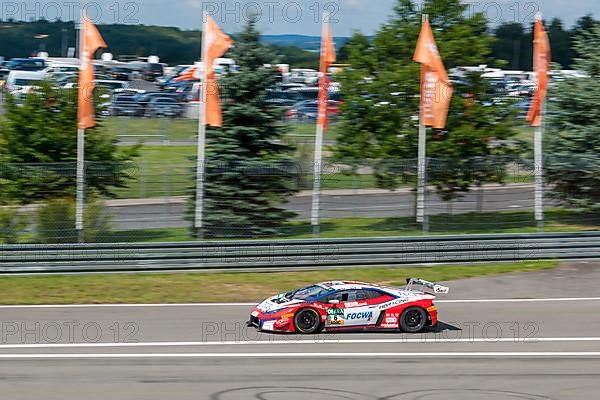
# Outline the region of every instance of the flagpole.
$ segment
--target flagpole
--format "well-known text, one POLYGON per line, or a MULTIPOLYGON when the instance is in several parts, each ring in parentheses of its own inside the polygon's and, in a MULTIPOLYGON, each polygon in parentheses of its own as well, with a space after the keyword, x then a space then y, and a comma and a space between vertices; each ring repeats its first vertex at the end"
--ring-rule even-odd
MULTIPOLYGON (((544 194, 543 169, 543 125, 545 113, 545 102, 542 98, 540 106, 541 120, 540 125, 535 127, 534 132, 534 170, 535 180, 534 207, 535 219, 537 224, 538 230, 543 231, 544 229, 544 212, 543 208, 544 194)), ((542 20, 542 16, 540 12, 538 12, 535 17, 536 20, 542 20)), ((539 89, 539 75, 538 78, 538 87, 539 89)))
POLYGON ((85 241, 84 236, 84 214, 85 192, 85 164, 84 159, 85 155, 84 151, 85 147, 85 129, 81 128, 78 128, 77 133, 77 156, 76 179, 76 228, 78 235, 78 240, 81 244, 85 241))
POLYGON ((535 181, 535 219, 537 223, 537 226, 540 231, 544 231, 544 212, 543 208, 544 194, 543 167, 544 167, 543 160, 543 123, 545 111, 545 102, 542 102, 541 108, 542 112, 541 116, 542 120, 539 126, 535 127, 534 135, 535 181))
POLYGON ((206 55, 206 22, 207 14, 205 9, 203 15, 202 48, 201 55, 203 66, 199 114, 197 153, 196 178, 196 190, 195 213, 194 225, 196 230, 197 236, 200 240, 204 238, 203 225, 204 197, 205 188, 204 185, 205 181, 206 137, 206 115, 207 89, 207 74, 206 55))
POLYGON ((314 162, 314 178, 313 187, 312 210, 312 216, 311 221, 313 228, 313 236, 319 236, 320 232, 320 199, 321 183, 322 161, 322 152, 324 128, 322 124, 318 124, 316 128, 316 138, 314 162))
MULTIPOLYGON (((76 229, 78 236, 78 240, 81 244, 85 241, 84 232, 84 219, 85 197, 85 129, 78 127, 77 132, 77 145, 76 180, 76 229)), ((85 11, 83 9, 80 14, 79 45, 79 49, 80 69, 84 61, 83 57, 84 35, 85 35, 83 23, 85 15, 85 11)))
MULTIPOLYGON (((313 236, 319 236, 320 232, 320 206, 321 184, 322 162, 322 154, 324 130, 324 126, 321 120, 320 116, 317 117, 316 135, 314 161, 313 186, 311 223, 313 228, 313 236)), ((323 12, 322 41, 325 40, 326 26, 329 22, 329 17, 327 12, 323 12)), ((324 90, 323 89, 319 81, 320 90, 324 90)), ((325 76, 320 76, 320 79, 325 79, 325 76)), ((325 55, 321 54, 321 58, 325 55)), ((326 108, 324 112, 328 112, 326 108)), ((323 43, 321 45, 323 49, 323 43)))
MULTIPOLYGON (((425 222, 425 214, 426 168, 426 127, 423 122, 423 109, 424 105, 422 99, 422 92, 421 95, 419 118, 418 152, 418 170, 417 193, 416 221, 425 233, 427 230, 427 225, 425 222)), ((428 22, 428 14, 422 14, 422 23, 428 22)), ((422 73, 421 80, 421 90, 423 90, 422 86, 424 77, 422 73)))

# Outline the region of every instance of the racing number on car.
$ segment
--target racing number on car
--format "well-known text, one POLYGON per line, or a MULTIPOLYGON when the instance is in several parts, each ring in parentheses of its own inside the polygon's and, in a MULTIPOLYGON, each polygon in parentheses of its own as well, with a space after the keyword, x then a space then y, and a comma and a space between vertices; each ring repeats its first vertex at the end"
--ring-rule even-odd
POLYGON ((327 309, 327 324, 330 325, 344 325, 344 309, 342 308, 329 308, 331 309, 327 309))

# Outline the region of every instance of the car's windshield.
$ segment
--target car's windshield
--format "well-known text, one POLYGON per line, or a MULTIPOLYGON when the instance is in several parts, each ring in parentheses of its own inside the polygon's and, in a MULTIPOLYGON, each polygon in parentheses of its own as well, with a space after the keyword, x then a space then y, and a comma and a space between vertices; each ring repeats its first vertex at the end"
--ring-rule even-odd
POLYGON ((15 81, 15 85, 20 86, 33 86, 41 84, 41 80, 31 79, 16 79, 15 81))
POLYGON ((329 290, 318 285, 314 285, 312 286, 306 287, 292 292, 286 293, 285 297, 291 300, 306 300, 310 298, 317 298, 327 293, 329 290))

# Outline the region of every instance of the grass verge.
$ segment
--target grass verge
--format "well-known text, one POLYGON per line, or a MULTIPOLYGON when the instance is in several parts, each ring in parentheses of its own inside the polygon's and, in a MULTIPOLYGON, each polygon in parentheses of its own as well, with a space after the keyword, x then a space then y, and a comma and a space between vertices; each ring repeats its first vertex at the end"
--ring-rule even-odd
POLYGON ((513 272, 525 272, 551 269, 558 266, 558 261, 543 261, 499 264, 459 265, 410 268, 362 268, 352 269, 272 273, 210 273, 115 275, 110 275, 7 277, 0 278, 0 304, 12 305, 17 304, 104 304, 127 303, 173 303, 258 301, 271 295, 321 281, 340 279, 358 280, 394 286, 403 286, 407 277, 415 276, 434 281, 443 281, 513 272))
MULTIPOLYGON (((430 216, 430 235, 456 234, 519 233, 537 233, 538 229, 532 212, 516 212, 477 213, 430 216)), ((412 217, 400 218, 361 218, 325 219, 321 221, 320 238, 326 238, 405 236, 418 236, 424 234, 416 225, 412 217)), ((600 214, 556 209, 558 210, 546 210, 544 232, 571 232, 595 230, 600 229, 600 214)), ((190 228, 167 228, 124 231, 115 231, 109 236, 104 238, 104 242, 162 242, 185 241, 193 240, 190 228)), ((279 238, 300 239, 313 237, 313 229, 309 221, 298 221, 281 228, 279 238)))

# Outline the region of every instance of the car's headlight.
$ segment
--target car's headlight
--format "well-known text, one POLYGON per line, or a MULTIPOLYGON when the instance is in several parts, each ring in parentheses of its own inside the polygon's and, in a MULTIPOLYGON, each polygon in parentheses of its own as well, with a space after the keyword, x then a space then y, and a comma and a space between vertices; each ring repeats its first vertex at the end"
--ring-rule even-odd
POLYGON ((280 308, 282 309, 277 309, 264 312, 263 315, 269 315, 278 313, 288 311, 289 308, 280 308))

